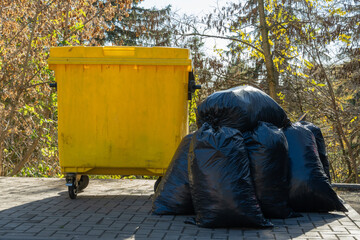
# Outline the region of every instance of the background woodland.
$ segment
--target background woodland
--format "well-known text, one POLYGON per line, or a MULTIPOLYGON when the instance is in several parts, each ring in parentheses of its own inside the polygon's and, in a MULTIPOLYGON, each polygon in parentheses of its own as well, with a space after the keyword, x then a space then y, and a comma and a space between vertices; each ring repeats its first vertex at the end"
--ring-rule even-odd
POLYGON ((207 96, 213 92, 245 84, 260 88, 276 100, 286 111, 293 122, 306 113, 306 119, 321 127, 327 146, 331 175, 334 182, 359 182, 360 156, 360 2, 353 0, 246 0, 230 1, 223 6, 218 6, 205 16, 179 15, 171 10, 171 6, 161 9, 143 9, 136 0, 3 0, 0 6, 0 176, 33 176, 50 177, 61 176, 57 148, 57 92, 48 85, 55 81, 53 73, 48 69, 47 62, 50 46, 100 46, 105 45, 186 47, 191 50, 196 79, 203 87, 190 103, 190 129, 195 130, 195 107, 207 96), (227 47, 209 50, 205 43, 210 38, 222 39, 228 43, 227 47))

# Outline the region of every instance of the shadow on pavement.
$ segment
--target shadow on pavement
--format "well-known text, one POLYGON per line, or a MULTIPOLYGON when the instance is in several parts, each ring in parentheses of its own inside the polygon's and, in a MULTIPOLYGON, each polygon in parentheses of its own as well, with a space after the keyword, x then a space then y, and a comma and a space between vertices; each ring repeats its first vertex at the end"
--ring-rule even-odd
POLYGON ((209 239, 213 238, 226 239, 244 239, 248 238, 271 239, 288 239, 302 236, 319 237, 322 230, 332 231, 328 225, 347 216, 343 214, 305 214, 300 218, 281 220, 272 220, 275 226, 273 229, 205 229, 183 223, 187 216, 156 216, 151 214, 151 195, 95 195, 91 196, 84 193, 80 194, 76 200, 69 199, 67 191, 60 191, 57 196, 31 202, 0 211, 0 239, 179 239, 183 238, 192 239, 209 239))

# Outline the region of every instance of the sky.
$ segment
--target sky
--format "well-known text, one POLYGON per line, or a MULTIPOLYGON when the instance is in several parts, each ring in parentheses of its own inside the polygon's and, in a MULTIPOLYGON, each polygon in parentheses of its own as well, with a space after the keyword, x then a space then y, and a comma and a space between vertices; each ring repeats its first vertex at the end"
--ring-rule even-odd
POLYGON ((217 3, 221 4, 225 4, 228 0, 145 0, 139 5, 141 6, 148 7, 150 8, 155 6, 155 7, 159 8, 164 7, 168 5, 172 5, 172 11, 179 11, 179 13, 195 14, 197 15, 201 14, 205 14, 212 10, 213 8, 217 6, 217 3))
MULTIPOLYGON (((181 16, 183 14, 191 15, 195 15, 199 17, 203 16, 208 13, 213 12, 213 9, 218 6, 220 7, 224 6, 227 2, 231 2, 234 0, 143 0, 139 5, 148 8, 153 8, 151 7, 162 8, 171 5, 172 7, 172 11, 176 13, 181 16)), ((218 55, 214 51, 214 46, 219 49, 225 49, 229 41, 218 39, 210 39, 208 38, 203 41, 205 41, 205 50, 209 54, 214 56, 218 55)))
MULTIPOLYGON (((172 7, 172 11, 175 12, 181 16, 183 14, 191 15, 195 15, 199 17, 206 15, 208 13, 213 12, 213 9, 218 6, 223 6, 231 0, 143 0, 139 5, 146 8, 153 8, 151 7, 162 8, 171 5, 172 7)), ((225 48, 227 44, 227 41, 219 39, 210 39, 208 38, 204 40, 205 42, 205 50, 211 55, 217 55, 214 52, 214 45, 217 48, 225 48)))

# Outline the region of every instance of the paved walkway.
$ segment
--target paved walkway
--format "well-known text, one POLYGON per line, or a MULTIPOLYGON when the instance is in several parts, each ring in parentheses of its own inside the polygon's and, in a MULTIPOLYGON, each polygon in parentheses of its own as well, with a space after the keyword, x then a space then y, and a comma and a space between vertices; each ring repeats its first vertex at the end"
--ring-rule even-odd
POLYGON ((0 196, 0 239, 21 239, 25 240, 38 239, 165 239, 173 240, 196 239, 284 239, 360 239, 360 216, 348 204, 349 213, 307 214, 300 218, 281 220, 271 220, 276 227, 267 230, 245 229, 205 229, 183 223, 187 216, 157 216, 151 215, 151 196, 153 192, 154 180, 91 180, 89 185, 84 192, 79 194, 76 200, 69 199, 64 179, 26 178, 0 178, 0 188, 2 192, 0 196))

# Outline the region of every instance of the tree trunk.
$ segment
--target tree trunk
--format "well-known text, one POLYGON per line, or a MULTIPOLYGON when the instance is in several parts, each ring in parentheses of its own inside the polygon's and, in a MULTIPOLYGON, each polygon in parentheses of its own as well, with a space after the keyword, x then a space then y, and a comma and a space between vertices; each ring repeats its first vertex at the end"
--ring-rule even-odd
POLYGON ((264 6, 264 1, 262 0, 258 0, 258 7, 260 22, 260 31, 262 39, 262 48, 265 59, 265 63, 267 71, 267 81, 269 89, 269 94, 272 98, 276 100, 277 98, 276 90, 278 85, 278 75, 275 70, 271 52, 271 49, 268 36, 268 27, 266 21, 265 11, 264 6))
POLYGON ((347 177, 350 179, 353 174, 352 169, 352 165, 348 158, 345 148, 344 144, 343 143, 341 134, 339 128, 335 123, 332 128, 336 130, 337 139, 339 142, 342 151, 343 157, 344 155, 344 160, 348 168, 348 170, 349 172, 347 177))
MULTIPOLYGON (((5 146, 5 140, 8 135, 8 129, 7 125, 11 125, 11 121, 14 117, 16 113, 16 106, 19 100, 21 92, 21 89, 19 85, 16 90, 17 91, 17 95, 14 100, 15 101, 11 104, 11 108, 9 113, 7 117, 4 113, 2 117, 3 118, 3 122, 4 128, 0 129, 0 176, 5 176, 5 171, 4 164, 3 153, 5 146), (6 124, 6 119, 9 119, 9 124, 6 124)), ((2 122, 1 120, 0 123, 2 122)), ((2 127, 1 125, 0 128, 2 127)))
POLYGON ((318 53, 318 57, 320 64, 321 70, 323 71, 325 78, 329 91, 331 99, 331 103, 334 113, 333 111, 335 118, 335 124, 337 127, 338 132, 339 130, 339 136, 341 137, 340 141, 342 141, 343 140, 348 151, 348 156, 349 156, 352 168, 353 175, 355 176, 355 182, 359 184, 359 179, 357 167, 357 163, 356 159, 353 154, 353 150, 351 144, 347 138, 340 119, 339 113, 339 109, 337 105, 337 101, 335 95, 332 85, 332 84, 328 77, 324 67, 323 66, 320 59, 319 55, 318 53))
POLYGON ((350 142, 348 138, 347 137, 341 122, 340 115, 339 113, 341 112, 337 104, 338 103, 335 94, 332 84, 332 83, 329 78, 324 66, 323 66, 319 51, 317 48, 315 48, 316 56, 315 56, 311 54, 312 58, 313 58, 314 62, 317 62, 318 66, 323 74, 324 78, 325 81, 328 88, 328 92, 330 96, 331 104, 331 109, 332 107, 335 122, 333 123, 336 127, 337 130, 339 134, 339 141, 343 141, 345 144, 346 148, 348 152, 347 153, 350 160, 352 171, 352 175, 348 178, 346 182, 352 181, 351 180, 351 179, 354 175, 355 182, 359 184, 359 179, 357 165, 357 161, 354 155, 352 147, 350 142))
POLYGON ((64 36, 64 40, 68 39, 69 35, 69 15, 70 7, 70 3, 68 2, 66 6, 66 10, 65 15, 66 13, 65 21, 64 36))
POLYGON ((41 130, 39 133, 39 137, 37 137, 29 148, 26 152, 24 156, 21 161, 17 164, 11 173, 10 176, 14 176, 15 175, 19 172, 20 172, 23 167, 25 164, 29 159, 32 153, 33 153, 37 146, 40 138, 41 136, 41 130))
MULTIPOLYGON (((38 9, 35 14, 30 23, 33 24, 29 26, 31 29, 30 37, 26 47, 26 55, 24 62, 24 66, 20 77, 21 81, 19 85, 17 85, 16 90, 16 95, 12 103, 11 102, 11 107, 8 115, 3 114, 2 119, 3 117, 3 119, 5 123, 7 118, 10 122, 14 118, 18 105, 21 96, 24 90, 25 85, 27 81, 26 80, 26 74, 29 67, 30 58, 31 58, 30 54, 33 40, 35 35, 35 31, 37 22, 36 21, 42 9, 38 9)), ((5 145, 4 143, 8 133, 6 125, 4 128, 0 130, 0 152, 1 150, 0 157, 0 176, 1 176, 5 175, 4 168, 3 149, 5 145)))

